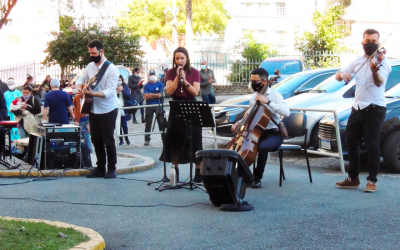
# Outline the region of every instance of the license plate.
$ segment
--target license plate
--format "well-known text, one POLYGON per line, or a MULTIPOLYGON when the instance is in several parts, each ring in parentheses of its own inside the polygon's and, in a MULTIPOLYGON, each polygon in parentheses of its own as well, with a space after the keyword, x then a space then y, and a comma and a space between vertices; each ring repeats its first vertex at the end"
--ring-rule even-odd
POLYGON ((330 141, 331 140, 321 139, 321 148, 322 148, 326 149, 331 150, 331 146, 330 141))

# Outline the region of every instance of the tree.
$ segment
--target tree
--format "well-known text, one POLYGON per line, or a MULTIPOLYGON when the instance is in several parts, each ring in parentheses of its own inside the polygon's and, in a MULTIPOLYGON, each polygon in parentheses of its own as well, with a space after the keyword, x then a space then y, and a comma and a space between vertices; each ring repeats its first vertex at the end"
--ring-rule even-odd
POLYGON ((245 83, 247 84, 250 80, 250 73, 261 64, 261 62, 265 59, 270 55, 273 55, 278 53, 270 44, 266 43, 260 43, 254 38, 252 30, 245 32, 244 37, 244 42, 241 47, 243 49, 241 54, 244 60, 237 60, 233 62, 230 68, 231 72, 227 77, 228 81, 229 81, 233 84, 238 84, 245 83))
MULTIPOLYGON (((169 1, 161 0, 143 0, 139 1, 134 1, 128 6, 129 11, 123 13, 117 20, 118 25, 125 27, 126 31, 138 36, 145 37, 147 41, 154 41, 163 48, 167 56, 171 56, 172 52, 175 48, 172 47, 172 24, 173 16, 171 12, 169 1)), ((194 35, 207 34, 220 34, 224 31, 230 17, 228 13, 224 8, 224 0, 192 0, 192 25, 194 35)), ((178 28, 177 26, 178 34, 181 38, 186 34, 185 19, 186 21, 186 0, 177 0, 177 6, 179 10, 177 14, 178 28)), ((180 39, 179 47, 184 45, 184 40, 180 39)))
MULTIPOLYGON (((343 47, 340 41, 344 36, 344 33, 342 32, 343 26, 338 24, 338 21, 341 20, 345 12, 344 5, 335 5, 329 7, 322 13, 317 10, 313 13, 312 23, 315 28, 315 32, 305 31, 302 37, 296 37, 295 46, 296 48, 306 54, 319 54, 323 52, 327 52, 339 50, 343 48, 343 47)), ((330 66, 330 63, 322 59, 322 61, 318 59, 313 62, 314 67, 321 66, 330 66)))
POLYGON ((92 25, 87 28, 71 26, 69 29, 64 32, 51 32, 55 39, 49 42, 48 41, 46 52, 49 53, 42 63, 47 65, 53 63, 59 64, 61 68, 61 75, 64 75, 65 70, 69 67, 85 67, 91 60, 88 50, 87 45, 91 40, 96 39, 100 40, 103 44, 105 48, 105 54, 108 60, 115 63, 130 62, 136 63, 143 55, 139 43, 140 38, 136 36, 127 35, 122 27, 111 28, 109 31, 102 31, 100 26, 96 25, 92 25))
POLYGON ((11 11, 15 6, 16 5, 18 0, 0 0, 0 10, 1 14, 0 19, 0 30, 2 29, 3 25, 7 25, 11 20, 12 19, 8 19, 8 17, 11 11))
POLYGON ((59 25, 60 31, 65 32, 67 32, 69 28, 69 27, 73 26, 73 24, 74 22, 72 17, 64 15, 60 15, 59 18, 59 25))

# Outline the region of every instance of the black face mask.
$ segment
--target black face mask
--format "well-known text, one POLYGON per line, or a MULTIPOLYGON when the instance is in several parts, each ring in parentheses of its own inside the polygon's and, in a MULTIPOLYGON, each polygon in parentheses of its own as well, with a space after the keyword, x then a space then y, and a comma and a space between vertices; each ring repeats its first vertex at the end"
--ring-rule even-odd
POLYGON ((100 52, 98 56, 91 56, 91 60, 95 63, 99 63, 101 61, 101 57, 100 52))
POLYGON ((372 42, 368 42, 370 43, 363 44, 363 48, 365 52, 366 55, 371 56, 379 47, 379 45, 372 42))
POLYGON ((252 89, 256 92, 260 91, 262 88, 261 82, 259 83, 254 82, 252 81, 251 85, 252 89))

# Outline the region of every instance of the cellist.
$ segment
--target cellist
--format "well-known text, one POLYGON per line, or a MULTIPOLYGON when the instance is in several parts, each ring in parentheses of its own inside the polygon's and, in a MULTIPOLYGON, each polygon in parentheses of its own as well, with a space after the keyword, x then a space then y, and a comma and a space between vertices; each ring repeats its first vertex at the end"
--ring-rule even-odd
MULTIPOLYGON (((280 116, 290 116, 290 109, 280 93, 269 87, 264 95, 261 95, 260 92, 264 85, 268 84, 268 72, 262 68, 257 68, 251 72, 251 84, 252 88, 255 92, 250 100, 250 105, 253 105, 257 100, 271 110, 272 117, 279 125, 280 121, 280 116)), ((276 125, 271 120, 259 139, 258 154, 258 158, 257 165, 254 171, 254 180, 252 184, 252 188, 261 188, 262 186, 261 181, 267 160, 268 152, 274 151, 283 143, 283 139, 276 125)), ((241 122, 239 121, 232 126, 232 131, 234 132, 241 122)))

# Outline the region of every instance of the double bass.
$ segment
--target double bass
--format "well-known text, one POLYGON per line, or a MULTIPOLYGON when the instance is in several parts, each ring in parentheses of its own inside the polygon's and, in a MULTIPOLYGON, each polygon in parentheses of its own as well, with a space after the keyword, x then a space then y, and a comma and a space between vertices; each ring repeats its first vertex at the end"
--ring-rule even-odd
MULTIPOLYGON (((247 164, 249 166, 255 161, 258 151, 259 138, 266 128, 270 121, 271 115, 271 111, 257 100, 256 103, 249 107, 245 113, 242 120, 236 129, 235 134, 232 140, 228 143, 227 148, 228 149, 236 151, 239 153, 247 164)), ((276 75, 268 80, 267 84, 265 84, 260 93, 261 95, 265 94, 269 86, 273 85, 280 76, 280 72, 281 71, 277 70, 273 73, 276 75)))

